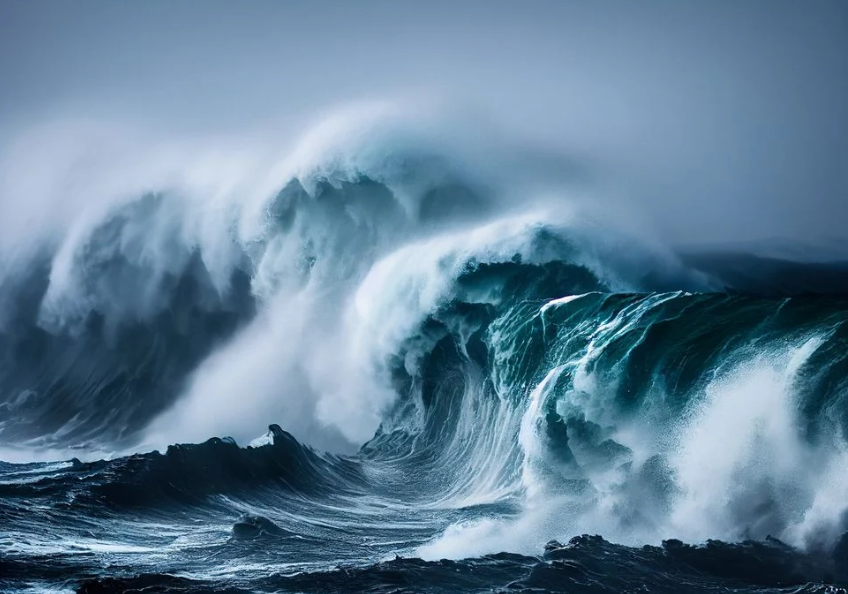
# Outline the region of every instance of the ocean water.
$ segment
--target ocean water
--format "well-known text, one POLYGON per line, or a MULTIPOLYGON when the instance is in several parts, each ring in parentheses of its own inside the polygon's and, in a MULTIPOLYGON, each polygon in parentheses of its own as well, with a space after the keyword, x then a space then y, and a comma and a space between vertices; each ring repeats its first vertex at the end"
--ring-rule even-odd
POLYGON ((234 169, 232 160, 201 154, 161 163, 89 170, 82 186, 55 183, 47 193, 83 203, 53 220, 45 203, 41 222, 0 243, 0 570, 0 591, 18 592, 844 592, 848 579, 848 263, 751 246, 685 250, 666 247, 638 227, 570 197, 579 184, 570 171, 558 177, 489 147, 458 142, 446 131, 362 114, 329 121, 309 134, 292 154, 234 169))

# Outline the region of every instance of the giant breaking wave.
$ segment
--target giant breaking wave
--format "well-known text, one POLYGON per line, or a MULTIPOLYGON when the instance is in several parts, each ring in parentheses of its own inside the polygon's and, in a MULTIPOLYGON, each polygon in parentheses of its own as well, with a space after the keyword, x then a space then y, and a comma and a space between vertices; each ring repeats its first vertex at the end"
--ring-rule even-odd
MULTIPOLYGON (((630 547, 677 539, 693 542, 778 539, 807 554, 831 556, 846 529, 848 442, 848 300, 842 298, 845 268, 838 264, 805 267, 751 254, 683 254, 667 249, 620 213, 592 202, 574 164, 538 160, 491 134, 469 144, 467 129, 450 121, 382 106, 348 111, 321 124, 284 157, 190 147, 160 149, 157 157, 74 159, 38 187, 6 181, 3 199, 56 205, 56 216, 16 220, 3 242, 0 330, 0 440, 3 457, 17 461, 77 457, 71 464, 6 465, 2 482, 4 520, 17 527, 3 546, 6 557, 39 555, 57 540, 106 555, 104 526, 129 525, 122 546, 165 547, 150 523, 173 506, 187 506, 218 529, 243 513, 232 535, 273 535, 296 563, 373 562, 393 552, 429 559, 478 557, 503 551, 534 555, 550 541, 590 532, 630 547), (282 425, 244 450, 229 439, 169 448, 166 454, 128 454, 224 434, 245 445, 270 422, 282 425), (328 547, 329 531, 369 533, 378 543, 328 547), (48 527, 25 512, 36 499, 68 521, 48 527), (69 518, 97 507, 95 529, 69 518)), ((96 155, 109 140, 94 137, 96 155)), ((192 557, 179 565, 191 575, 192 557)))

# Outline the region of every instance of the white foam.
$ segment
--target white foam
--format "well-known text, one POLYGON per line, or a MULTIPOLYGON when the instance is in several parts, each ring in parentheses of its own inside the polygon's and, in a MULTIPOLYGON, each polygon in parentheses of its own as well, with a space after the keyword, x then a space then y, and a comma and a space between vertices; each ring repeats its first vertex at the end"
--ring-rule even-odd
MULTIPOLYGON (((196 252, 210 273, 214 300, 226 294, 234 267, 247 271, 261 311, 250 324, 198 366, 179 400, 152 423, 140 448, 162 448, 171 443, 228 434, 244 444, 270 422, 278 422, 300 439, 331 450, 349 450, 371 437, 396 396, 388 379, 389 360, 425 317, 453 296, 455 281, 469 263, 508 262, 518 255, 531 264, 565 258, 590 270, 612 288, 629 290, 647 265, 661 269, 674 263, 666 251, 640 235, 613 230, 605 216, 587 214, 586 197, 562 184, 561 177, 540 175, 520 150, 490 131, 424 106, 403 107, 389 102, 357 105, 332 114, 287 146, 270 137, 178 139, 123 127, 99 127, 84 123, 49 125, 23 138, 1 165, 11 174, 2 178, 0 205, 8 211, 0 256, 22 246, 47 244, 54 250, 49 287, 41 308, 40 323, 53 332, 71 331, 83 323, 92 307, 103 312, 110 321, 146 319, 167 307, 159 281, 182 271, 196 252), (480 190, 479 201, 463 220, 428 221, 421 217, 422 198, 432 186, 456 181, 480 190), (389 203, 376 206, 360 196, 329 207, 315 195, 324 181, 336 187, 363 176, 380 182, 390 189, 389 203), (309 192, 290 228, 283 229, 269 214, 279 191, 295 179, 309 192), (124 225, 106 240, 91 235, 114 216, 125 216, 124 225), (124 263, 128 274, 97 275, 114 260, 124 263), (150 205, 138 202, 144 192, 158 196, 150 205), (47 175, 34 183, 35 165, 47 175), (44 222, 33 219, 40 212, 50 213, 44 222), (28 208, 16 209, 25 194, 28 208)), ((2 272, 13 278, 21 258, 2 272)), ((416 366, 415 353, 408 352, 407 365, 416 366)))

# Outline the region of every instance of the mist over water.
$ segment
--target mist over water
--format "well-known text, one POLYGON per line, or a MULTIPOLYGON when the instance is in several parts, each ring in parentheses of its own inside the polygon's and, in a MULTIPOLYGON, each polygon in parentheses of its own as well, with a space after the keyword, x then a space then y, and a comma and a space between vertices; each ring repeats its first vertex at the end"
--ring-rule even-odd
MULTIPOLYGON (((325 8, 260 1, 248 8, 215 1, 204 11, 189 5, 122 6, 88 0, 76 8, 3 5, 2 68, 8 84, 0 112, 4 148, 31 129, 56 120, 134 128, 184 144, 221 146, 208 138, 219 136, 227 147, 258 133, 282 154, 323 114, 355 101, 397 100, 404 104, 431 97, 491 120, 524 140, 528 152, 553 152, 571 157, 643 214, 673 243, 749 240, 779 237, 805 242, 841 239, 847 178, 839 156, 846 152, 848 58, 845 49, 846 7, 839 1, 818 0, 801 8, 792 1, 702 4, 650 2, 637 6, 614 0, 589 4, 540 2, 531 9, 505 1, 486 6, 437 2, 419 7, 377 1, 355 8, 336 2, 325 8)), ((48 155, 62 140, 38 143, 48 155)))

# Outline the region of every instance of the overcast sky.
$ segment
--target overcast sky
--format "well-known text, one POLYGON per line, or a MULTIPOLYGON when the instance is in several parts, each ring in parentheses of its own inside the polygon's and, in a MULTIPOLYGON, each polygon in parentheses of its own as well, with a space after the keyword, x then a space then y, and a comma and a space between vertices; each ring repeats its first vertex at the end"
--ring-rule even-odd
POLYGON ((609 175, 674 241, 704 241, 768 237, 845 237, 848 218, 848 1, 759 1, 565 2, 259 1, 76 1, 0 0, 0 133, 5 142, 27 128, 49 120, 81 117, 132 122, 181 134, 229 132, 260 126, 267 121, 297 122, 322 108, 363 99, 429 94, 476 107, 536 142, 580 156, 601 175, 609 175))

